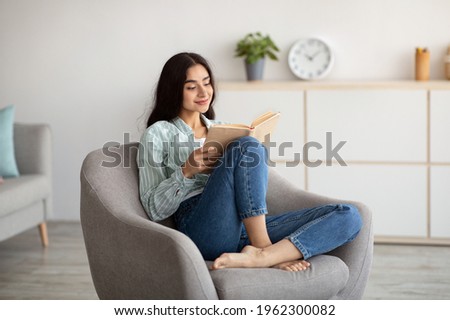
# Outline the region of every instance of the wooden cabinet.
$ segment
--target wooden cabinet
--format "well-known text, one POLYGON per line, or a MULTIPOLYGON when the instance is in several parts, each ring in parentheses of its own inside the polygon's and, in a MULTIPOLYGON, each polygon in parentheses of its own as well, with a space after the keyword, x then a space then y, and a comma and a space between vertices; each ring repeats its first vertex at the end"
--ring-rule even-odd
POLYGON ((430 100, 430 123, 431 145, 431 162, 441 162, 450 163, 450 90, 447 91, 431 91, 430 100))
POLYGON ((430 157, 431 161, 430 168, 430 234, 432 238, 449 238, 450 234, 450 208, 448 205, 448 201, 450 193, 450 90, 444 91, 431 91, 430 98, 430 157))
POLYGON ((431 183, 430 187, 431 207, 430 223, 431 225, 431 237, 436 238, 449 238, 450 232, 450 209, 449 205, 450 183, 450 166, 433 166, 431 169, 431 183))
POLYGON ((426 167, 414 165, 400 165, 396 163, 410 163, 425 162, 427 158, 427 93, 423 91, 393 90, 363 90, 326 90, 309 92, 307 97, 308 125, 307 136, 309 141, 317 141, 323 146, 333 144, 323 149, 330 150, 340 142, 345 142, 339 150, 339 155, 342 159, 341 163, 333 162, 333 167, 326 164, 326 154, 319 157, 325 164, 318 169, 310 168, 309 189, 313 192, 330 195, 341 198, 362 201, 372 209, 376 217, 374 221, 374 231, 377 236, 427 237, 427 216, 426 167), (326 132, 331 132, 332 139, 325 140, 326 132))
POLYGON ((250 123, 253 118, 267 110, 282 112, 279 125, 273 138, 278 147, 287 141, 294 146, 282 152, 278 149, 272 150, 271 157, 280 173, 296 185, 310 191, 338 198, 363 202, 373 210, 375 239, 379 242, 434 244, 450 244, 450 211, 446 206, 446 199, 450 189, 450 145, 448 141, 450 134, 450 82, 355 82, 351 83, 309 82, 221 82, 216 109, 218 119, 240 123, 250 123), (338 153, 339 159, 333 156, 333 149, 339 147, 338 153), (305 145, 308 150, 308 158, 304 158, 305 145), (300 155, 300 164, 294 161, 300 155))
POLYGON ((324 166, 309 169, 309 190, 316 193, 327 195, 337 198, 363 202, 370 207, 374 215, 374 234, 380 237, 409 237, 426 238, 427 234, 427 171, 425 166, 378 165, 350 164, 346 167, 334 165, 330 167, 324 166))
POLYGON ((426 161, 426 132, 427 96, 425 91, 385 90, 323 90, 308 92, 307 100, 308 106, 308 140, 318 142, 325 146, 326 132, 332 132, 333 141, 346 141, 345 146, 341 149, 340 154, 343 159, 350 160, 385 161, 426 161))

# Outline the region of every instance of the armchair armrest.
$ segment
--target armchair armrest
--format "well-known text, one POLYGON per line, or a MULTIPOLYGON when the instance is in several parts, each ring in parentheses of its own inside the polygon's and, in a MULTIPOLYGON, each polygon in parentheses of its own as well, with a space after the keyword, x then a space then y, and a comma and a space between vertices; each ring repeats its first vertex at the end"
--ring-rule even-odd
POLYGON ((43 124, 28 124, 14 123, 14 135, 15 155, 20 174, 42 174, 51 177, 52 159, 52 150, 50 126, 43 124))
POLYGON ((81 171, 81 221, 92 277, 98 296, 102 299, 219 299, 206 264, 194 243, 182 233, 148 219, 139 200, 136 168, 105 168, 100 165, 104 158, 101 151, 94 151, 85 158, 81 171))

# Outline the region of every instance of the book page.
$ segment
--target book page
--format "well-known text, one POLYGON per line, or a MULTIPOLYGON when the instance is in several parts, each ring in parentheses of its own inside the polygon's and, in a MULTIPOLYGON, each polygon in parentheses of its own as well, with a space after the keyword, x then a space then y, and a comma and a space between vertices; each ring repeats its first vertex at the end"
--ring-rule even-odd
POLYGON ((253 127, 253 128, 257 126, 277 113, 270 112, 267 112, 258 117, 252 122, 251 127, 253 127))
POLYGON ((241 124, 217 124, 215 125, 214 125, 210 128, 214 127, 215 128, 241 128, 250 129, 251 127, 247 125, 241 124))
POLYGON ((280 113, 271 113, 260 119, 259 119, 257 124, 254 129, 253 136, 260 141, 264 142, 265 135, 272 134, 274 130, 277 125, 279 119, 280 113))

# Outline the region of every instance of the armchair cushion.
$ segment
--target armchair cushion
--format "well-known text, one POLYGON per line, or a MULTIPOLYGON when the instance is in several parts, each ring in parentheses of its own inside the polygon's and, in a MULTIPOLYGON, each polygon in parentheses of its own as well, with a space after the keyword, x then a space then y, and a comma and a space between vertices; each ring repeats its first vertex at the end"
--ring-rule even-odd
POLYGON ((304 271, 300 272, 288 272, 272 268, 250 269, 229 269, 215 270, 210 272, 219 298, 229 300, 250 299, 255 300, 274 299, 301 300, 306 299, 323 300, 337 295, 346 285, 349 278, 349 270, 346 264, 340 259, 336 257, 327 255, 321 255, 310 258, 311 267, 304 271))
POLYGON ((7 177, 15 177, 19 175, 18 167, 17 167, 14 150, 13 130, 14 112, 14 106, 10 105, 0 110, 0 176, 7 177))

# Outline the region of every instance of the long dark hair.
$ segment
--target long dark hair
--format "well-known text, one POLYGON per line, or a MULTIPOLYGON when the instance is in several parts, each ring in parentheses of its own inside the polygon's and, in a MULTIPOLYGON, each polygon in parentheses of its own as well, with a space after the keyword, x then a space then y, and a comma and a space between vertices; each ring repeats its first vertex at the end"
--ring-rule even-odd
POLYGON ((187 70, 194 65, 199 64, 203 66, 207 71, 209 75, 211 85, 214 91, 211 100, 209 110, 203 114, 209 119, 215 119, 215 113, 213 109, 213 104, 216 91, 214 78, 208 63, 202 56, 192 53, 183 52, 175 55, 166 62, 162 70, 155 93, 153 109, 147 121, 147 128, 159 120, 170 120, 178 116, 182 107, 183 99, 183 92, 186 79, 187 70))

